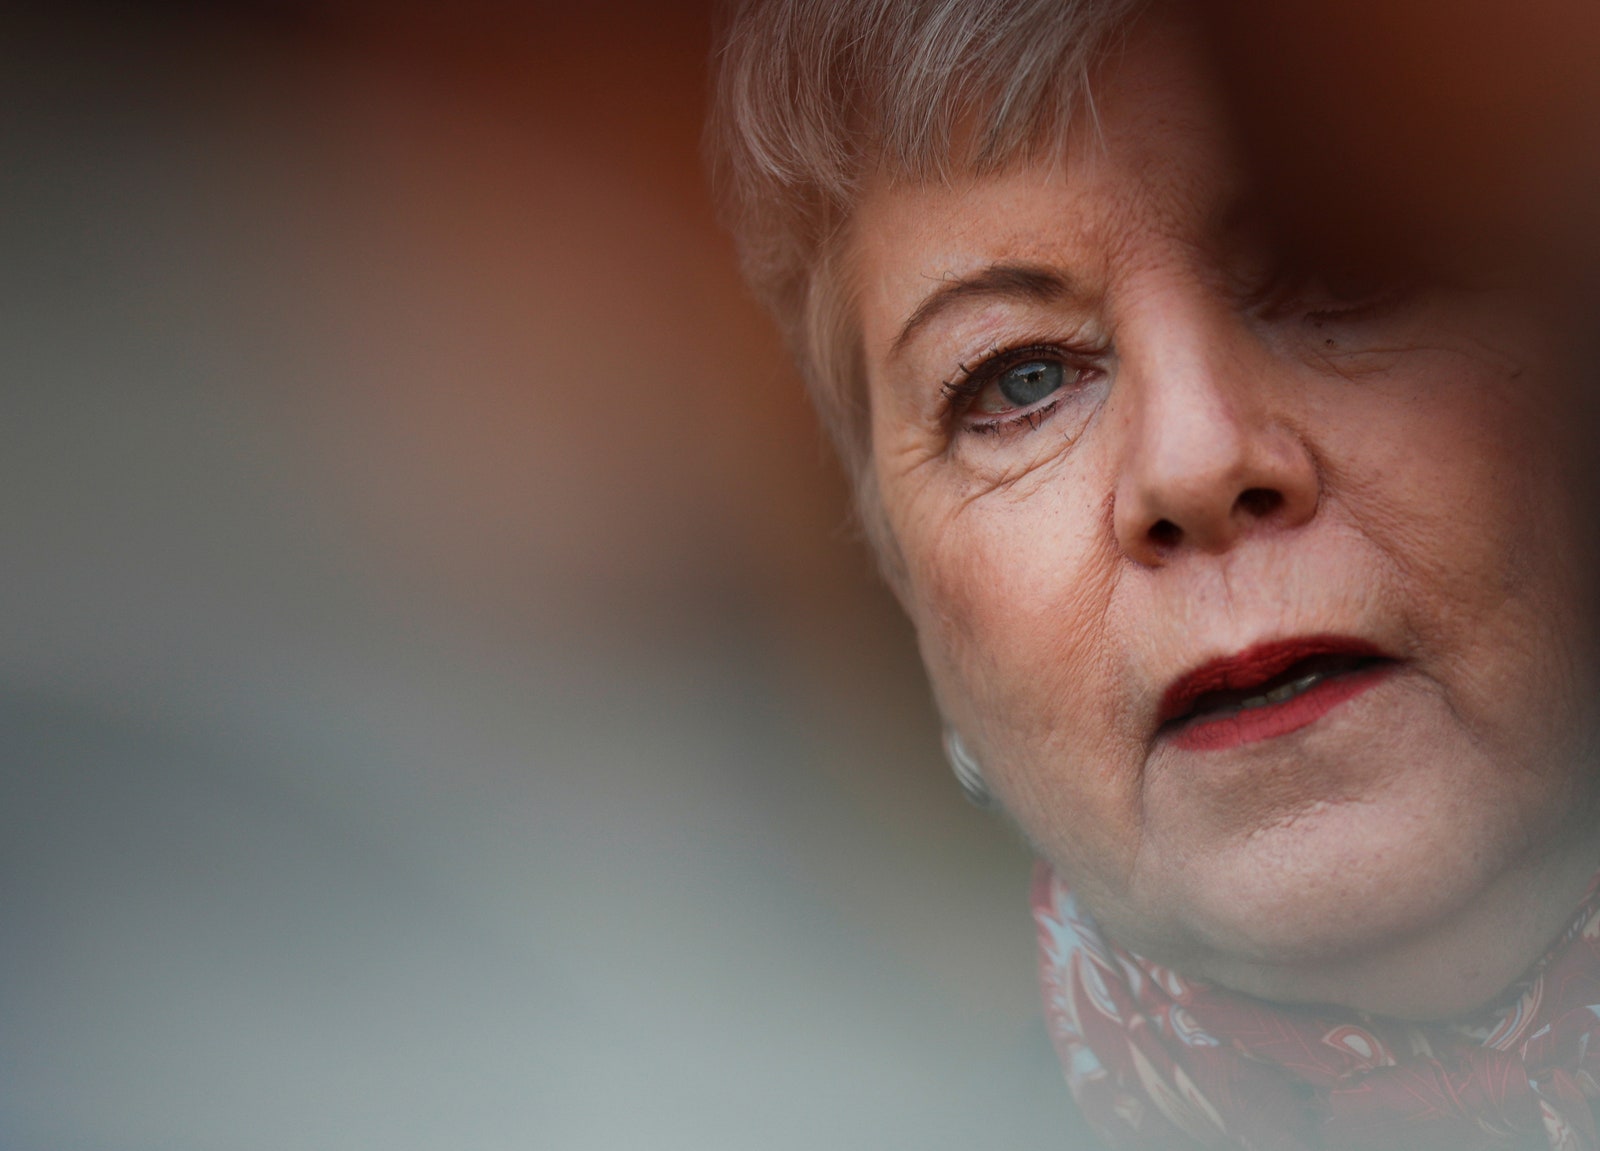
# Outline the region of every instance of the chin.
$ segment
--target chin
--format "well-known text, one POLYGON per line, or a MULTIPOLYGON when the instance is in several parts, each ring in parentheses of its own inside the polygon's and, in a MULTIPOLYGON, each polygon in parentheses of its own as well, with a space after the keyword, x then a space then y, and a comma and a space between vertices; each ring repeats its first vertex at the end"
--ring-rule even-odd
POLYGON ((1165 947, 1173 967, 1276 1001, 1334 1003, 1376 1013, 1422 1018, 1461 1015, 1494 999, 1548 949, 1594 872, 1598 852, 1593 835, 1547 827, 1545 834, 1529 836, 1518 813, 1464 796, 1451 806, 1398 796, 1377 804, 1322 804, 1228 846, 1191 853, 1171 879, 1165 947))
POLYGON ((1361 809, 1352 805, 1326 804, 1189 864, 1179 887, 1187 893, 1185 927, 1202 947, 1259 963, 1320 965, 1389 948, 1456 916, 1520 863, 1508 843, 1490 849, 1464 829, 1413 811, 1361 809))
POLYGON ((1486 748, 1463 729, 1449 709, 1397 682, 1349 708, 1347 716, 1297 736, 1214 758, 1206 774, 1191 760, 1153 773, 1145 793, 1145 845, 1125 889, 1126 903, 1101 915, 1110 931, 1133 948, 1180 969, 1272 1000, 1337 1003, 1363 1010, 1420 1017, 1461 1013, 1495 997, 1545 951, 1580 898, 1600 859, 1585 762, 1571 747, 1527 749, 1520 762, 1486 748))

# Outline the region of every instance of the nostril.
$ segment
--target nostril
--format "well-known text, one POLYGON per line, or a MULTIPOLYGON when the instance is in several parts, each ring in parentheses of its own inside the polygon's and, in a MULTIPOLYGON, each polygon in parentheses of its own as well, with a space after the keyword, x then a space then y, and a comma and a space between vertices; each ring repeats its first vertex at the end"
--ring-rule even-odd
POLYGON ((1259 519, 1268 517, 1278 510, 1284 503, 1284 498, 1281 492, 1273 489, 1261 488, 1252 488, 1240 493, 1236 501, 1236 507, 1251 516, 1259 519))
POLYGON ((1173 548, 1181 541, 1183 533, 1181 528, 1170 520, 1162 519, 1150 527, 1148 534, 1150 541, 1157 547, 1163 549, 1173 548))

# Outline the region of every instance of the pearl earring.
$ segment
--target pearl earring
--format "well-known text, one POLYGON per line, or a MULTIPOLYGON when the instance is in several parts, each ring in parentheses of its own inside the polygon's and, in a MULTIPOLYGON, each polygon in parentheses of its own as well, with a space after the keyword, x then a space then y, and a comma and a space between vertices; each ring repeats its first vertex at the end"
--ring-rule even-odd
POLYGON ((988 809, 994 807, 995 801, 984 780, 981 766, 952 727, 946 725, 943 734, 943 745, 946 757, 957 780, 969 801, 978 807, 988 809))

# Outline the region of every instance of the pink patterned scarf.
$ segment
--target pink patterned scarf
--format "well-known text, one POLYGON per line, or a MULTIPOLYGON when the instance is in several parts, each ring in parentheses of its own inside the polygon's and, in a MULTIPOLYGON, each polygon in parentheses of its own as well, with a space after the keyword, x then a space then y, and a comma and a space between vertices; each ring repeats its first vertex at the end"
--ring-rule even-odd
POLYGON ((1069 1083, 1087 1120, 1114 1148, 1144 1151, 1191 1151, 1195 1148, 1241 1148, 1257 1151, 1600 1151, 1600 1136, 1590 1101, 1600 1100, 1600 879, 1591 888, 1569 931, 1500 1008, 1463 1024, 1415 1024, 1327 1008, 1283 1008, 1180 976, 1109 943, 1047 865, 1038 865, 1032 894, 1048 1023, 1069 1083))

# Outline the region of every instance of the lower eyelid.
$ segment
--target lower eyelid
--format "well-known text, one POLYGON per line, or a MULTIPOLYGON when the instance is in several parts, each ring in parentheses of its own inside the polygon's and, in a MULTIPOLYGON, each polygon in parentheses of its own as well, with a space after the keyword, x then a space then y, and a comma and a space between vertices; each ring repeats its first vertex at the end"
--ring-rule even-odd
POLYGON ((1023 426, 1027 426, 1032 430, 1037 430, 1062 401, 1058 398, 1051 398, 1039 406, 1014 413, 998 414, 988 419, 972 421, 965 426, 967 430, 984 434, 994 433, 1010 429, 1020 430, 1023 426))

